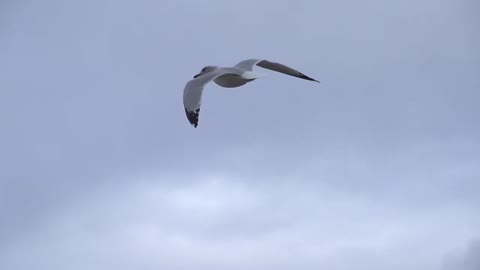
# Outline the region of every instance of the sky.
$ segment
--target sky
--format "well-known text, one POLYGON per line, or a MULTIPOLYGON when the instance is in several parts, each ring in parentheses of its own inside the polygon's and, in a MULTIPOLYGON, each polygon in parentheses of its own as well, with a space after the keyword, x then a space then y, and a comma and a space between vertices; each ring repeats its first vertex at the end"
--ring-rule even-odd
POLYGON ((0 11, 0 269, 11 270, 33 269, 305 269, 480 270, 480 107, 480 25, 478 0, 380 1, 266 0, 222 1, 167 0, 1 1, 0 11), (185 117, 182 101, 184 84, 207 65, 230 66, 247 58, 261 58, 286 64, 322 82, 317 84, 255 67, 256 71, 267 76, 236 89, 225 89, 210 83, 204 91, 199 126, 193 129, 185 117))

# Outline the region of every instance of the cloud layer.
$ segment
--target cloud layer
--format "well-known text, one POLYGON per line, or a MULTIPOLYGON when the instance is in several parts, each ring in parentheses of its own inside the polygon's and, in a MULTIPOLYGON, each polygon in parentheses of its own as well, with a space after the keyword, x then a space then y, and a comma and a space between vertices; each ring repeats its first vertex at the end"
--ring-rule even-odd
POLYGON ((289 269, 396 269, 469 270, 478 268, 479 217, 480 137, 478 99, 480 61, 477 4, 473 1, 319 1, 244 1, 237 5, 223 1, 198 2, 194 1, 84 1, 76 3, 50 0, 0 3, 0 130, 0 269, 289 269), (273 73, 240 89, 225 90, 210 84, 205 91, 199 128, 192 129, 185 118, 181 102, 183 85, 205 65, 229 65, 254 56, 282 62, 322 81, 320 86, 273 73))

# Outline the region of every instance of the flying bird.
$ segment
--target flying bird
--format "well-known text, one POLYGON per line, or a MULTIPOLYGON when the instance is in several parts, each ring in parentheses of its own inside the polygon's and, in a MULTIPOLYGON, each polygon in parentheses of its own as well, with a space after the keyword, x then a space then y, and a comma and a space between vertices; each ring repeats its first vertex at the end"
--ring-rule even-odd
POLYGON ((320 82, 314 79, 313 79, 294 69, 279 63, 272 62, 267 60, 255 59, 249 59, 240 62, 231 67, 206 66, 187 83, 184 89, 183 100, 186 115, 189 122, 196 128, 198 125, 200 108, 201 104, 202 93, 206 84, 213 80, 219 86, 227 88, 233 88, 241 86, 262 76, 252 72, 253 67, 256 66, 275 71, 288 75, 311 81, 320 82))

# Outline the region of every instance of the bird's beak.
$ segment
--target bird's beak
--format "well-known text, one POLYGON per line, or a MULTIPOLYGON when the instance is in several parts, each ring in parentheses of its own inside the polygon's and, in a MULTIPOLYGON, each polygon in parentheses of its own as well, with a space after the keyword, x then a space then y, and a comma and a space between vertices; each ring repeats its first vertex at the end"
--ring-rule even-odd
POLYGON ((196 78, 200 76, 200 73, 193 76, 195 77, 192 78, 196 78))

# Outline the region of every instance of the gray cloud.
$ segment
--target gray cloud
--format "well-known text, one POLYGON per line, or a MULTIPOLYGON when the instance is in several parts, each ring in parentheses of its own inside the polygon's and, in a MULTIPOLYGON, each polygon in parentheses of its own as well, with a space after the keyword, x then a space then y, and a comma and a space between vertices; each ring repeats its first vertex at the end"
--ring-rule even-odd
POLYGON ((354 265, 361 269, 440 269, 443 256, 478 235, 478 220, 472 217, 478 208, 479 146, 478 107, 480 80, 477 75, 480 65, 477 5, 476 1, 368 1, 360 3, 353 1, 245 1, 237 5, 222 1, 199 2, 189 1, 135 2, 84 1, 76 3, 55 1, 1 2, 0 51, 0 216, 0 251, 0 268, 56 269, 72 263, 76 268, 233 268, 287 268, 291 267, 345 269, 354 265), (211 84, 205 93, 199 129, 192 129, 184 117, 181 99, 184 83, 206 64, 229 65, 248 57, 263 57, 291 65, 322 81, 320 86, 266 72, 269 76, 237 90, 221 90, 211 84))
POLYGON ((444 269, 449 269, 472 270, 480 268, 480 262, 479 258, 480 252, 480 242, 477 237, 476 239, 470 240, 467 245, 461 248, 461 255, 458 255, 458 250, 455 255, 450 255, 447 260, 444 266, 444 269))
POLYGON ((250 179, 230 176, 222 173, 200 176, 193 182, 178 176, 158 175, 151 173, 137 176, 128 176, 129 182, 119 181, 114 185, 108 185, 57 210, 53 218, 44 226, 37 228, 37 232, 7 249, 2 260, 5 267, 21 269, 34 265, 43 269, 74 263, 74 268, 94 267, 127 269, 132 267, 151 268, 205 267, 220 268, 228 267, 261 269, 267 267, 289 268, 298 265, 308 269, 319 267, 330 267, 334 269, 347 269, 357 265, 359 269, 382 269, 386 267, 394 269, 434 269, 441 261, 437 259, 450 251, 451 246, 458 246, 471 235, 460 232, 452 233, 452 229, 463 227, 471 218, 474 211, 454 204, 437 206, 424 204, 414 208, 390 204, 381 198, 369 198, 340 189, 331 188, 323 182, 309 183, 298 177, 279 179, 273 187, 260 179, 250 179), (22 259, 25 252, 30 255, 28 260, 22 259), (447 220, 450 215, 455 215, 457 219, 447 220), (416 254, 412 262, 412 251, 416 254), (55 259, 48 254, 56 254, 55 259), (448 246, 440 245, 446 241, 448 246))

